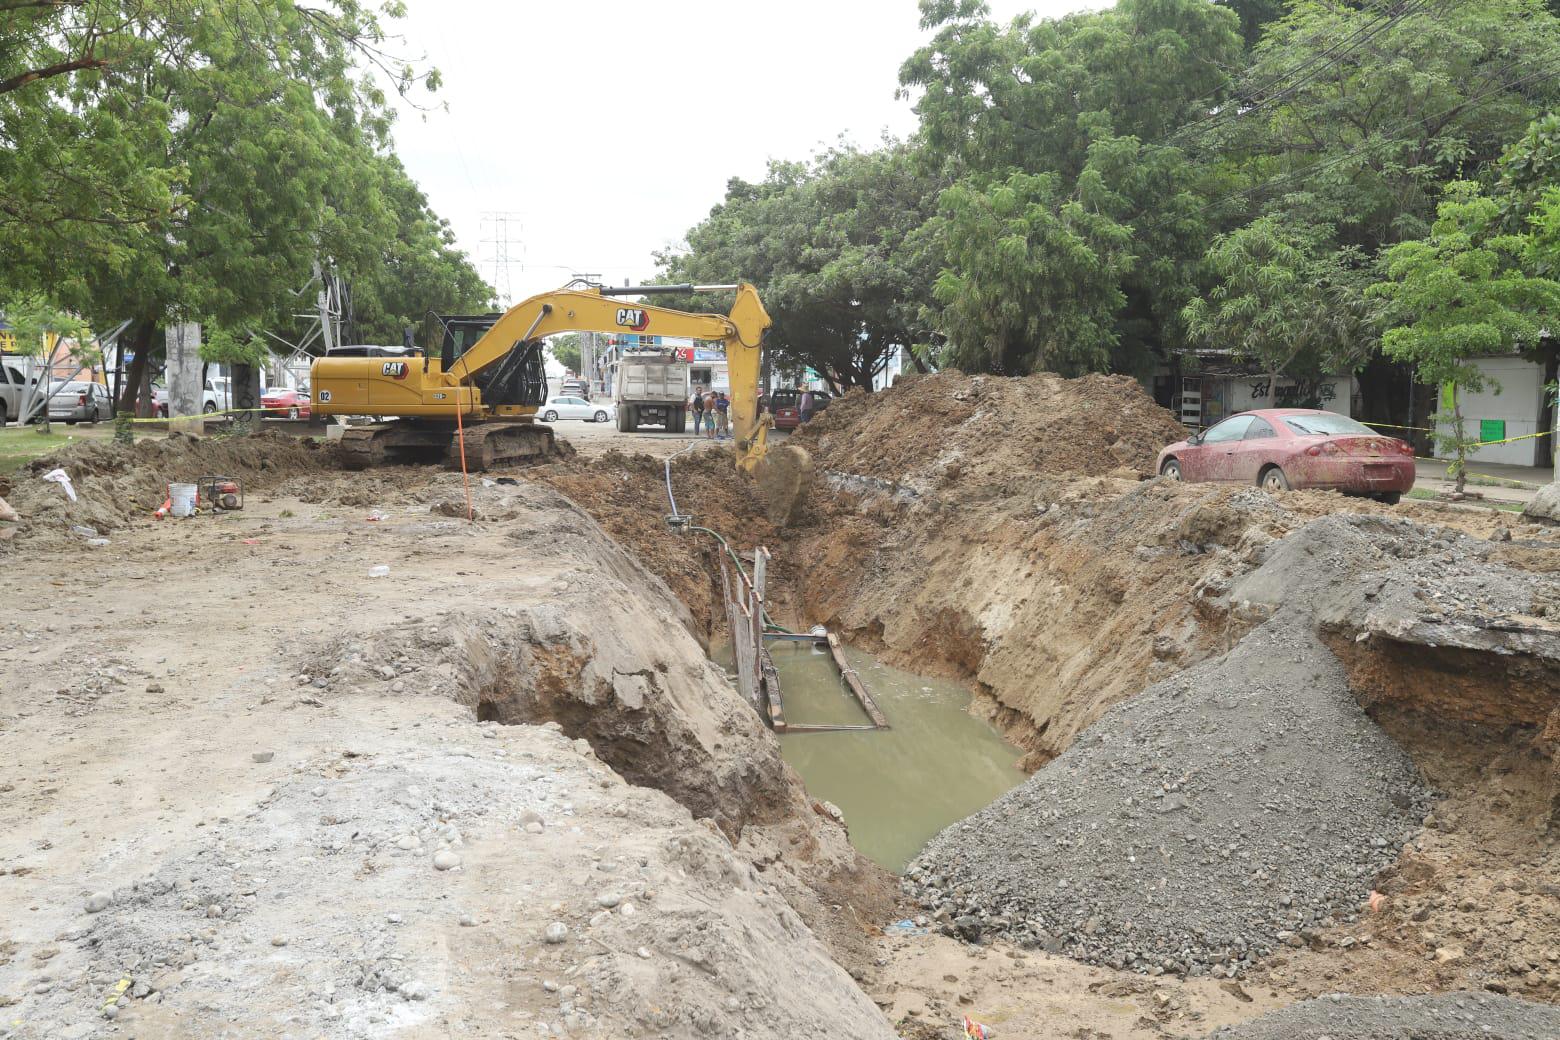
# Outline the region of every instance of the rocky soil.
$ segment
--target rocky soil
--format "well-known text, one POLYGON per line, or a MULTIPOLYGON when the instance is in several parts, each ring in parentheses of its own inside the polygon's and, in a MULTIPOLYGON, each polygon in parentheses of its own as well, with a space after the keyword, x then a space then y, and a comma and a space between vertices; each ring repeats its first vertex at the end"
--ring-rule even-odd
POLYGON ((1356 915, 1375 878, 1416 830, 1431 800, 1406 755, 1366 717, 1349 692, 1342 667, 1315 637, 1288 619, 1274 619, 1247 637, 1235 650, 1160 683, 1113 709, 1027 783, 933 840, 907 874, 907 886, 952 933, 974 940, 988 930, 1087 961, 1147 971, 1234 976, 1291 940, 1306 941, 1316 929, 1356 915))
POLYGON ((1486 994, 1448 994, 1410 998, 1357 997, 1340 995, 1296 1004, 1242 1025, 1219 1029, 1208 1035, 1210 1040, 1332 1040, 1397 1040, 1407 1036, 1419 1040, 1545 1040, 1560 1035, 1560 1009, 1486 994))
POLYGON ((256 436, 193 437, 175 433, 165 438, 144 438, 127 447, 105 441, 86 441, 63 452, 30 461, 11 476, 9 497, 21 520, 17 540, 59 543, 82 540, 72 527, 90 528, 103 536, 150 516, 166 498, 169 482, 193 482, 201 475, 224 475, 240 479, 249 490, 261 490, 303 473, 335 467, 333 450, 316 442, 269 432, 256 436), (59 484, 39 480, 41 475, 62 466, 69 472, 77 499, 72 502, 59 484))

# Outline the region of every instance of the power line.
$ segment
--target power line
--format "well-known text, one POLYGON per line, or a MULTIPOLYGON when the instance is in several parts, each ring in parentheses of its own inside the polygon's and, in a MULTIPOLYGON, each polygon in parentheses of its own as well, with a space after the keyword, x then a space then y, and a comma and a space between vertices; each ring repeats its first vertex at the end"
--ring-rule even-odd
MULTIPOLYGON (((1278 101, 1292 96, 1305 86, 1408 16, 1419 13, 1428 6, 1429 0, 1400 0, 1381 17, 1358 27, 1349 35, 1321 49, 1296 65, 1236 94, 1232 100, 1211 113, 1178 128, 1153 144, 1168 143, 1201 126, 1246 117, 1278 101), (1286 82, 1305 72, 1305 77, 1297 82, 1286 82), (1307 72, 1308 68, 1320 61, 1324 63, 1307 72), (1225 119, 1226 113, 1234 112, 1232 119, 1225 119)), ((1313 43, 1324 34, 1318 34, 1313 43)))

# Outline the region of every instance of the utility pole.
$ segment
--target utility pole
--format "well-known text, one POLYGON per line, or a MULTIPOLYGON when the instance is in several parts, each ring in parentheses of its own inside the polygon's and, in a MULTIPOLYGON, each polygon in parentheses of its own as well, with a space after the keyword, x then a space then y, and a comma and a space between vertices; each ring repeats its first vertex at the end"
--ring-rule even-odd
MULTIPOLYGON (((597 343, 597 335, 594 331, 581 334, 580 343, 580 371, 578 375, 593 390, 605 388, 596 371, 596 360, 598 356, 597 343)), ((576 273, 571 274, 571 280, 581 280, 591 285, 601 285, 602 274, 596 273, 576 273)))
POLYGON ((481 240, 483 244, 491 247, 491 255, 483 261, 484 266, 491 264, 493 273, 491 283, 504 310, 514 303, 510 270, 512 266, 521 263, 519 256, 523 249, 518 237, 523 231, 520 213, 505 211, 488 211, 483 214, 482 225, 486 237, 481 240))

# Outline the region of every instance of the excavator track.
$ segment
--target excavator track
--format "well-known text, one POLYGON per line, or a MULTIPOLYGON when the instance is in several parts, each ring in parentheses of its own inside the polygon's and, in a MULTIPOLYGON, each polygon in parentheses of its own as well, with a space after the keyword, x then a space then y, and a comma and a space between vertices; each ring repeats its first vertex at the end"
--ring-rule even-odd
POLYGON ((574 455, 573 447, 555 438, 552 428, 528 422, 479 422, 465 426, 461 433, 451 424, 412 421, 398 421, 348 428, 337 443, 342 466, 350 470, 361 470, 396 464, 430 464, 442 462, 454 469, 460 469, 463 440, 467 470, 478 473, 495 468, 533 464, 574 455))
POLYGON ((338 442, 339 456, 344 467, 353 470, 362 470, 392 464, 419 463, 436 463, 442 460, 454 430, 443 425, 408 422, 389 422, 347 428, 338 442))
POLYGON ((446 462, 450 468, 461 469, 461 449, 463 436, 465 465, 470 472, 479 472, 502 467, 529 465, 574 456, 574 448, 567 443, 558 441, 550 427, 529 422, 485 422, 466 426, 463 433, 451 437, 446 462))

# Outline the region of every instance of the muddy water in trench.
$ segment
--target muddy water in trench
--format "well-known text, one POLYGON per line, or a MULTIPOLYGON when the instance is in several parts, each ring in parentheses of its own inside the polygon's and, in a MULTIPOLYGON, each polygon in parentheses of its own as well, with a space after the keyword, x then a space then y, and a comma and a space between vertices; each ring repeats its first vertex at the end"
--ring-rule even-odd
MULTIPOLYGON (((1006 743, 992 726, 968 713, 970 694, 955 682, 916 676, 879 663, 868 654, 848 648, 845 654, 892 726, 886 731, 794 733, 781 736, 783 757, 799 772, 811 797, 832 802, 843 811, 853 844, 864 854, 889 870, 900 872, 933 834, 983 807, 1026 778, 1016 765, 1022 752, 1006 743)), ((843 684, 829 654, 806 643, 776 642, 769 647, 781 680, 785 717, 790 724, 865 724, 870 721, 843 684)), ((718 662, 731 667, 731 649, 726 645, 715 655, 718 662)))

